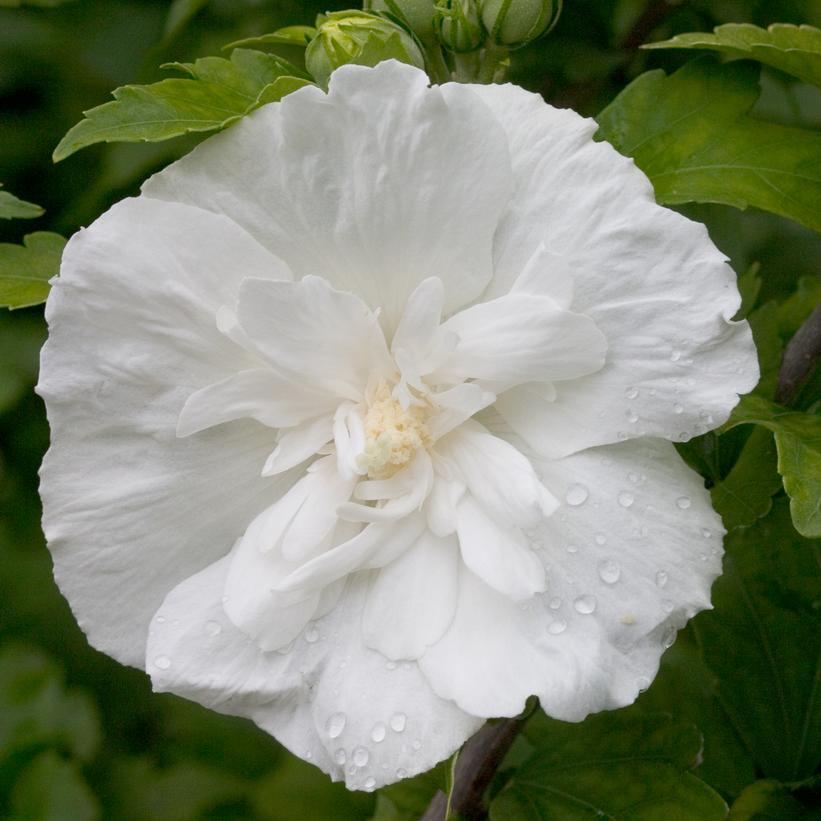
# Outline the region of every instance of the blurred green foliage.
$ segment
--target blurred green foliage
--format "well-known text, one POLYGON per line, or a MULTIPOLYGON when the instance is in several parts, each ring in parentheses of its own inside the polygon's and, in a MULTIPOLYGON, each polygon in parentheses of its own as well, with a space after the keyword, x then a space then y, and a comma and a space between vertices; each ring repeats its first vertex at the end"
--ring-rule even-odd
MULTIPOLYGON (((348 793, 245 721, 218 715, 171 696, 154 696, 145 673, 123 667, 90 648, 52 580, 50 559, 40 533, 36 473, 49 436, 41 402, 31 391, 45 330, 40 307, 0 313, 0 817, 19 819, 263 819, 405 819, 417 817, 440 782, 436 774, 388 789, 378 797, 348 793)), ((697 808, 686 818, 724 818, 723 801, 733 805, 730 819, 818 819, 818 784, 812 780, 821 743, 817 691, 819 671, 819 545, 801 537, 791 526, 788 501, 774 471, 776 456, 772 433, 745 425, 720 435, 709 434, 681 448, 687 460, 704 474, 729 527, 727 573, 715 586, 715 611, 699 616, 665 655, 659 679, 632 709, 570 727, 538 717, 515 745, 493 785, 493 819, 577 817, 556 800, 555 788, 584 795, 600 810, 618 815, 624 779, 646 785, 646 799, 668 807, 682 795, 697 808), (523 801, 520 785, 529 780, 541 788, 523 801), (570 771, 553 772, 557 755, 574 764, 570 771), (544 744, 556 751, 547 757, 536 755, 544 744)), ((289 25, 313 23, 316 13, 346 8, 346 3, 244 0, 90 0, 26 2, 0 0, 0 179, 6 191, 47 208, 44 217, 28 208, 29 222, 0 221, 0 241, 21 242, 24 229, 71 234, 196 143, 198 135, 162 143, 95 145, 53 166, 51 153, 84 111, 107 101, 116 86, 161 81, 160 63, 223 55, 223 45, 289 25)), ((657 67, 672 72, 695 56, 685 50, 639 51, 640 44, 730 23, 821 23, 821 2, 814 0, 569 0, 553 34, 513 54, 512 79, 590 117, 602 111, 638 74, 657 67)), ((737 271, 752 271, 741 284, 766 377, 759 390, 762 401, 773 399, 780 350, 820 298, 821 238, 795 222, 759 211, 706 204, 681 206, 685 214, 704 222, 737 271)), ((820 127, 821 91, 772 68, 762 68, 760 97, 750 113, 785 127, 820 127)), ((793 400, 793 410, 810 410, 818 398, 816 379, 793 400)))

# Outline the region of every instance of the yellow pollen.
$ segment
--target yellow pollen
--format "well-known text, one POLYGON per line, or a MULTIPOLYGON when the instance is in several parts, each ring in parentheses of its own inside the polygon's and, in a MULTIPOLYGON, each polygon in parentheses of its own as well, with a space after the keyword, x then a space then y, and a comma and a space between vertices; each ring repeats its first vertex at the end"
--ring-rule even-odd
POLYGON ((365 441, 363 452, 357 456, 357 463, 361 469, 366 470, 371 479, 388 479, 410 462, 415 452, 422 447, 427 447, 431 444, 429 432, 425 424, 430 410, 424 406, 412 405, 406 409, 392 395, 388 385, 382 381, 376 390, 364 419, 365 441))

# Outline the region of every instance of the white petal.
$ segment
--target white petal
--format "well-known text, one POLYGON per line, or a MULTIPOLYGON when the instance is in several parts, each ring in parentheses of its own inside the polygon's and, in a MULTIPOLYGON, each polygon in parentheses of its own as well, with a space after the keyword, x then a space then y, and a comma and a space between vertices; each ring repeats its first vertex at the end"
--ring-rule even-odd
POLYGON ((363 475, 368 471, 358 465, 358 457, 362 454, 365 442, 364 420, 359 406, 351 402, 346 402, 339 405, 334 415, 333 428, 334 441, 339 470, 342 475, 349 477, 363 475))
POLYGON ((334 398, 267 369, 258 368, 240 371, 236 374, 192 393, 183 405, 177 424, 177 436, 185 437, 222 423, 242 418, 251 418, 271 427, 288 427, 299 424, 318 413, 331 411, 335 404, 334 398))
POLYGON ((590 318, 559 309, 551 298, 522 293, 517 293, 472 306, 448 319, 442 327, 444 331, 454 333, 460 338, 456 348, 433 374, 433 379, 474 378, 489 381, 495 393, 522 382, 573 379, 599 370, 602 366, 607 345, 601 333, 590 318))
POLYGON ((566 261, 560 256, 549 251, 544 244, 540 243, 513 284, 510 292, 551 297, 560 308, 568 310, 572 304, 573 288, 573 275, 566 261))
POLYGON ((430 494, 425 504, 425 512, 428 526, 433 533, 440 537, 448 536, 456 532, 457 523, 456 510, 459 501, 466 491, 464 484, 437 475, 434 479, 430 494))
POLYGON ((430 396, 439 408, 438 413, 432 417, 428 424, 428 428, 431 438, 435 441, 452 431, 481 410, 492 404, 496 399, 496 395, 484 389, 475 383, 462 383, 442 392, 430 396))
POLYGON ((439 277, 430 277, 419 284, 409 296, 391 344, 391 350, 394 355, 399 351, 403 351, 415 362, 422 362, 430 351, 433 342, 439 330, 444 300, 444 287, 439 277))
POLYGON ((179 585, 167 598, 154 621, 146 662, 156 691, 170 691, 225 713, 249 717, 297 755, 306 758, 352 789, 372 789, 424 771, 449 756, 483 723, 434 694, 415 663, 387 664, 384 655, 364 646, 359 629, 367 587, 365 579, 353 579, 334 610, 310 625, 287 651, 263 653, 226 619, 219 604, 226 569, 224 560, 179 585))
POLYGON ((529 460, 513 445, 489 432, 476 422, 463 425, 437 444, 437 452, 455 466, 459 477, 469 491, 496 520, 506 526, 527 528, 536 526, 543 518, 552 514, 559 504, 543 485, 529 460))
POLYGON ((456 540, 452 537, 443 539, 426 530, 414 544, 393 562, 378 571, 368 593, 362 624, 364 642, 391 659, 418 659, 428 646, 436 642, 450 625, 456 608, 459 552, 456 540))
POLYGON ((545 569, 541 560, 534 551, 530 542, 518 528, 502 525, 486 513, 473 497, 467 495, 457 506, 457 531, 462 557, 467 567, 488 585, 516 601, 523 601, 546 589, 545 569))
POLYGON ((356 400, 361 399, 370 378, 390 376, 394 370, 376 315, 356 295, 335 290, 321 277, 309 276, 298 282, 275 282, 268 280, 246 279, 241 283, 237 314, 240 324, 259 352, 277 367, 334 396, 356 400))
POLYGON ((327 96, 313 88, 294 92, 280 103, 265 106, 151 179, 143 188, 149 196, 187 201, 229 216, 285 259, 297 275, 322 274, 338 287, 361 295, 372 308, 383 307, 385 328, 395 328, 410 293, 424 278, 442 277, 449 312, 479 295, 491 277, 491 238, 510 189, 510 169, 506 143, 498 123, 466 87, 430 88, 424 72, 388 60, 373 69, 347 65, 335 73, 327 96))
POLYGON ((262 471, 262 476, 271 476, 285 471, 300 464, 318 451, 332 439, 332 431, 333 419, 329 416, 324 416, 303 423, 279 434, 277 446, 267 459, 262 471))
POLYGON ((651 184, 630 159, 620 156, 609 144, 591 140, 596 124, 570 111, 547 107, 539 97, 512 86, 472 86, 473 91, 491 107, 508 133, 516 187, 509 209, 501 221, 494 243, 494 279, 486 296, 506 294, 541 243, 564 262, 574 279, 573 310, 588 315, 607 339, 608 352, 606 366, 591 376, 557 385, 559 394, 555 403, 531 402, 516 411, 503 411, 516 430, 545 455, 559 456, 591 446, 646 435, 682 441, 724 422, 739 395, 755 387, 759 370, 748 324, 729 322, 740 302, 734 274, 701 225, 655 204, 651 184))
POLYGON ((442 639, 426 651, 419 661, 419 666, 439 696, 454 701, 469 714, 488 717, 515 716, 524 710, 526 700, 531 694, 543 692, 546 682, 563 671, 553 671, 555 660, 538 648, 533 640, 529 616, 516 602, 487 586, 466 568, 461 567, 459 579, 459 597, 454 621, 442 639))
POLYGON ((281 263, 229 220, 191 207, 141 199, 124 200, 69 242, 46 308, 51 336, 43 351, 39 392, 45 398, 53 440, 41 471, 45 531, 53 554, 57 581, 93 645, 124 662, 141 665, 149 619, 170 588, 228 551, 252 518, 292 484, 292 475, 262 481, 258 473, 273 444, 271 431, 252 421, 240 421, 182 440, 175 435, 178 416, 190 393, 259 363, 216 328, 215 315, 220 305, 234 300, 242 273, 258 277, 286 275, 281 263))

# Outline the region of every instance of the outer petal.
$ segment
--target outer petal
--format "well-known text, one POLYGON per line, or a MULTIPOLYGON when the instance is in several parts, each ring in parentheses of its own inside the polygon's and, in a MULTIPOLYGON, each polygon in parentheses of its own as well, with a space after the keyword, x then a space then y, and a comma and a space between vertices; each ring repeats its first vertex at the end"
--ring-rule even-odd
POLYGON ((246 420, 179 440, 176 435, 177 417, 190 393, 259 363, 216 329, 215 314, 221 304, 233 301, 241 276, 286 276, 281 263, 229 220, 191 207, 141 199, 125 200, 71 240, 64 253, 61 276, 55 283, 45 309, 51 335, 43 350, 38 390, 46 402, 53 442, 41 470, 44 528, 54 558, 56 579, 93 645, 128 664, 142 665, 149 618, 172 586, 226 553, 255 515, 275 499, 294 481, 290 473, 273 480, 260 480, 259 471, 272 445, 272 431, 246 420))
POLYGON ((515 715, 529 694, 537 694, 546 713, 564 720, 581 721, 588 713, 630 704, 656 673, 661 653, 674 641, 676 629, 699 610, 709 607, 709 588, 720 571, 722 529, 700 477, 687 468, 669 443, 653 439, 593 449, 555 462, 536 464, 552 493, 569 501, 532 534, 544 545, 541 551, 547 572, 547 592, 521 608, 475 580, 468 579, 463 586, 456 616, 448 633, 421 658, 420 665, 441 697, 454 699, 463 709, 478 715, 515 715))
POLYGON ((362 625, 363 636, 366 644, 394 660, 419 658, 428 646, 435 643, 449 627, 456 609, 459 554, 455 538, 439 538, 427 529, 413 546, 376 574, 368 594, 362 625))
POLYGON ((429 88, 425 73, 388 60, 373 69, 347 65, 334 73, 327 96, 315 88, 305 88, 248 116, 230 130, 207 141, 188 156, 151 179, 143 189, 151 197, 186 201, 229 216, 287 261, 297 275, 316 274, 327 278, 337 287, 357 293, 373 308, 383 307, 385 328, 394 329, 410 292, 426 277, 440 276, 445 284, 447 311, 477 297, 491 277, 491 238, 510 189, 510 168, 505 138, 494 118, 467 88, 429 88))
POLYGON ((225 619, 220 602, 226 566, 224 559, 179 585, 165 600, 154 621, 146 662, 156 690, 173 692, 224 713, 247 716, 301 757, 309 760, 352 789, 370 790, 426 770, 448 756, 479 728, 482 722, 435 695, 414 663, 395 664, 362 644, 359 627, 368 582, 363 577, 353 578, 335 609, 311 624, 287 651, 263 653, 225 619))
POLYGON ((733 272, 707 235, 704 227, 654 203, 652 189, 646 177, 608 144, 591 141, 596 124, 569 111, 547 107, 539 97, 512 86, 472 86, 473 91, 495 112, 509 139, 516 186, 510 206, 501 221, 494 243, 495 275, 487 296, 506 294, 542 243, 574 276, 573 310, 590 316, 606 337, 609 353, 602 371, 558 386, 556 402, 509 403, 501 396, 499 408, 518 432, 547 455, 558 456, 592 446, 648 434, 681 441, 725 421, 739 394, 749 391, 759 379, 755 351, 747 323, 730 323, 740 301, 733 272))

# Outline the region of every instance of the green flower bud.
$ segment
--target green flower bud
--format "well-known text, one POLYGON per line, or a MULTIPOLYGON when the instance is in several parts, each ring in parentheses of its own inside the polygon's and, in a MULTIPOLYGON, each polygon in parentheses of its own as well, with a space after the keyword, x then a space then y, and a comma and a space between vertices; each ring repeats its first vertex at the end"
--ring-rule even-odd
POLYGON ((433 36, 434 0, 366 0, 364 7, 369 11, 391 15, 401 21, 422 40, 430 40, 433 36))
POLYGON ((480 48, 485 38, 485 31, 482 26, 475 0, 437 0, 434 20, 437 36, 441 43, 449 50, 455 52, 471 52, 480 48))
POLYGON ((512 46, 520 46, 538 38, 550 25, 554 15, 554 0, 482 0, 481 11, 482 22, 489 33, 492 41, 499 45, 512 46))
POLYGON ((358 11, 341 11, 321 16, 317 22, 317 34, 307 47, 305 56, 306 68, 319 85, 326 88, 331 74, 335 69, 346 64, 373 66, 387 59, 394 59, 424 69, 424 57, 412 36, 402 28, 389 20, 370 13, 358 11))

